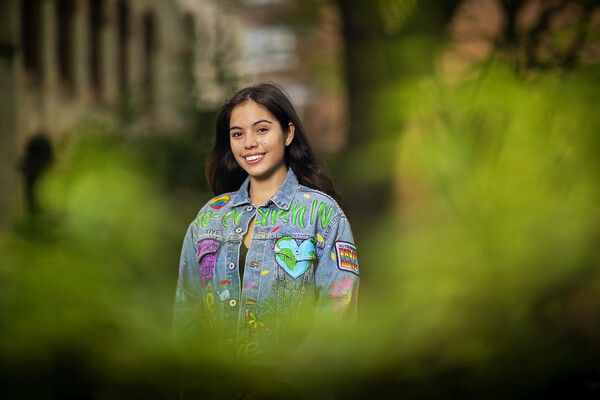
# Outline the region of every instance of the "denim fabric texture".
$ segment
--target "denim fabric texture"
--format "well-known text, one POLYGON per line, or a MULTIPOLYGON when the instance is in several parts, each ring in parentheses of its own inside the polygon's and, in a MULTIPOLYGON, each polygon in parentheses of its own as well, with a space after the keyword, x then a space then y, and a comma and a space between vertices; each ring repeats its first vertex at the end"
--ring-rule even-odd
POLYGON ((359 279, 359 271, 356 250, 349 222, 340 207, 330 196, 299 184, 296 176, 290 168, 282 186, 265 204, 257 208, 251 201, 248 193, 249 177, 237 191, 217 196, 204 206, 190 225, 184 240, 179 267, 179 277, 176 291, 173 322, 175 334, 188 340, 197 340, 217 347, 223 357, 261 364, 277 364, 304 343, 319 322, 355 321, 359 279), (239 252, 242 241, 252 217, 256 217, 253 234, 246 259, 243 281, 239 279, 239 252))

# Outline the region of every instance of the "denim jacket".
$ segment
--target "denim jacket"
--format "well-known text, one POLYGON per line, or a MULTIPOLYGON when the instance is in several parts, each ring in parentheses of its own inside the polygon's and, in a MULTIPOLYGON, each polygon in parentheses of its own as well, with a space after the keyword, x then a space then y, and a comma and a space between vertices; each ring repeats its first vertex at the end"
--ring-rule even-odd
POLYGON ((211 200, 203 207, 190 225, 184 240, 180 262, 174 310, 174 328, 176 335, 217 344, 219 353, 229 358, 265 364, 275 364, 281 361, 281 356, 295 350, 306 340, 315 324, 322 320, 352 320, 356 317, 359 271, 356 249, 348 220, 339 206, 331 197, 317 190, 300 185, 291 167, 282 185, 272 198, 258 208, 251 201, 248 193, 249 177, 237 191, 221 195, 211 200), (242 282, 239 270, 239 249, 252 217, 256 217, 253 234, 247 255, 242 282))

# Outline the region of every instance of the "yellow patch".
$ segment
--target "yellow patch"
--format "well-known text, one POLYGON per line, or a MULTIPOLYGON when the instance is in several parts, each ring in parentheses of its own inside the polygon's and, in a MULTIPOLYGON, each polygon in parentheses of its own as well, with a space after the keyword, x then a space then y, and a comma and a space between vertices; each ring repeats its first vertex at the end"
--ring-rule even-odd
POLYGON ((306 198, 310 198, 310 195, 307 193, 306 192, 303 196, 306 198))
POLYGON ((319 234, 316 235, 316 236, 319 241, 322 242, 324 241, 323 237, 319 234))
POLYGON ((336 256, 334 252, 332 250, 331 255, 331 257, 333 261, 336 261, 336 256))
POLYGON ((271 271, 265 270, 261 272, 261 275, 265 275, 269 273, 271 271))

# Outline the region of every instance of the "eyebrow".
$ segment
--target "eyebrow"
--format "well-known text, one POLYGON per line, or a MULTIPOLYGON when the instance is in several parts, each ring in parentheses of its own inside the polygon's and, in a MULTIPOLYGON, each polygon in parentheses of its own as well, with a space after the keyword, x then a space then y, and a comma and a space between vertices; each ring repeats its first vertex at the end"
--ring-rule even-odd
MULTIPOLYGON (((266 120, 262 119, 264 120, 259 120, 253 123, 252 126, 256 126, 257 124, 264 123, 273 124, 273 122, 266 120)), ((229 128, 230 131, 236 129, 242 129, 242 128, 237 126, 233 126, 229 128)))

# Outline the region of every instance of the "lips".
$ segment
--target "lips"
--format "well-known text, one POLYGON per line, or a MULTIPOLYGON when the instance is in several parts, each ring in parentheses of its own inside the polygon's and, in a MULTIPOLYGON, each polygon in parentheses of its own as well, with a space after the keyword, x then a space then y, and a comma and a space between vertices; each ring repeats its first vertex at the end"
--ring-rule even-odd
POLYGON ((258 163, 259 162, 264 158, 265 154, 266 153, 260 153, 258 154, 253 154, 245 156, 244 157, 247 163, 252 164, 258 163))

